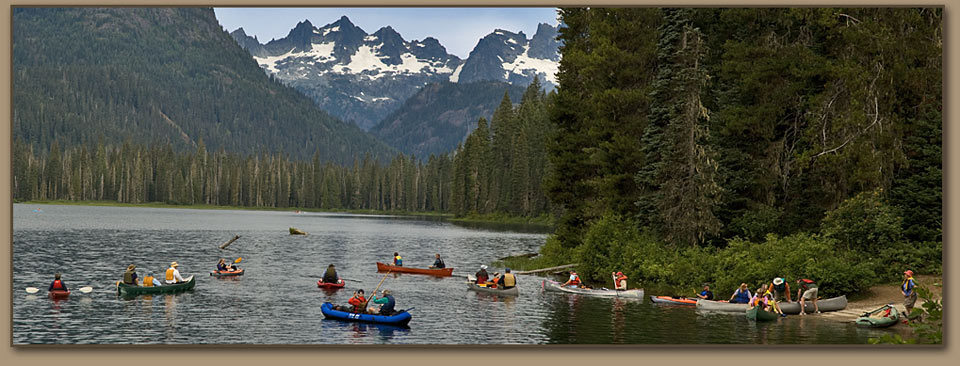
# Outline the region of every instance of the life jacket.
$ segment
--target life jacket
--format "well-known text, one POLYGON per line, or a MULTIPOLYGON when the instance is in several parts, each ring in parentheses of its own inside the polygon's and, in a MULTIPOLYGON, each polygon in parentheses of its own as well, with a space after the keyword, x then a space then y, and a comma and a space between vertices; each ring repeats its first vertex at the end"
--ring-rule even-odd
POLYGON ((226 264, 222 264, 218 263, 217 268, 218 271, 228 271, 229 269, 227 265, 226 264))
POLYGON ((174 281, 174 273, 175 269, 172 267, 171 267, 167 269, 165 273, 165 280, 169 282, 170 281, 174 281))
POLYGON ((348 303, 356 307, 362 306, 366 301, 365 297, 361 296, 359 297, 353 297, 348 300, 348 303))
POLYGON ((503 275, 503 284, 504 288, 508 288, 515 287, 516 285, 516 279, 514 275, 510 273, 508 273, 503 275))
POLYGON ((914 283, 913 277, 909 277, 903 281, 901 285, 901 288, 907 296, 911 295, 915 286, 915 281, 914 283))
POLYGON ((137 284, 134 275, 135 277, 135 272, 131 270, 129 270, 123 273, 123 283, 131 285, 135 285, 137 284))
POLYGON ((571 275, 570 284, 571 285, 579 285, 581 282, 579 276, 575 273, 571 275))
POLYGON ((402 266, 402 257, 398 255, 394 257, 394 265, 397 266, 402 266))
POLYGON ((148 275, 143 278, 143 286, 148 287, 152 287, 153 285, 153 276, 148 275))
POLYGON ((335 270, 328 268, 325 272, 321 280, 325 283, 337 283, 339 278, 335 270))
POLYGON ((730 302, 743 303, 749 303, 751 298, 750 298, 748 290, 743 290, 737 289, 736 291, 736 295, 733 300, 735 300, 730 302))
POLYGON ((817 288, 817 286, 816 282, 808 279, 801 279, 801 286, 802 286, 804 290, 812 289, 813 288, 817 288))
POLYGON ((389 314, 394 312, 395 304, 395 300, 392 295, 386 295, 387 303, 383 304, 381 308, 380 309, 381 313, 385 314, 389 314))
POLYGON ((785 292, 786 290, 786 280, 779 285, 773 284, 773 288, 778 292, 785 292))
POLYGON ((52 290, 66 290, 61 281, 62 280, 54 280, 52 286, 52 290))

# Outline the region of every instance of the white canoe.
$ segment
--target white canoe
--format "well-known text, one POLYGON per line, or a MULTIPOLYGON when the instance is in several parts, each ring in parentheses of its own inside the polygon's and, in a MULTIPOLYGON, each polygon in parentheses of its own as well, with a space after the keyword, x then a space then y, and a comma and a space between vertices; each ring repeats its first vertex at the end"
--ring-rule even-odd
POLYGON ((468 288, 473 291, 480 292, 496 294, 508 296, 519 296, 519 288, 515 287, 508 289, 492 288, 478 285, 472 282, 468 282, 468 288))
MULTIPOLYGON (((844 294, 842 296, 825 299, 818 299, 817 306, 821 312, 837 311, 844 309, 847 305, 847 300, 844 294)), ((788 302, 784 301, 777 304, 785 314, 800 314, 800 306, 799 302, 788 302)), ((804 300, 806 313, 812 313, 816 310, 811 301, 804 300)))
POLYGON ((640 298, 641 300, 644 296, 644 289, 614 290, 604 288, 600 289, 588 289, 565 286, 561 286, 561 283, 550 280, 544 280, 542 283, 543 287, 546 291, 563 292, 590 296, 611 297, 640 298))
POLYGON ((699 309, 713 311, 738 312, 743 313, 751 307, 747 304, 743 303, 731 303, 723 301, 716 301, 710 300, 698 299, 696 306, 698 310, 699 309))

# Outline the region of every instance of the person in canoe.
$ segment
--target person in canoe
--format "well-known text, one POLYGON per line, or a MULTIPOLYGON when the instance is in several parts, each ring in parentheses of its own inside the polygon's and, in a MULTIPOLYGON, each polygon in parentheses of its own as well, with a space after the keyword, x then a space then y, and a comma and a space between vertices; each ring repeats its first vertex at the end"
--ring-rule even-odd
POLYGON ((501 289, 510 289, 517 286, 517 280, 515 275, 511 273, 510 268, 505 268, 505 273, 498 279, 497 284, 501 289))
POLYGON ((429 266, 429 268, 436 269, 440 269, 445 268, 445 264, 442 259, 439 253, 437 253, 435 257, 435 261, 433 265, 429 266))
POLYGON ((497 283, 498 283, 502 275, 498 272, 494 272, 494 273, 491 279, 487 282, 488 286, 488 287, 495 288, 497 287, 497 283))
POLYGON ((729 300, 730 303, 741 303, 745 304, 749 303, 751 298, 753 297, 748 288, 747 283, 741 283, 737 290, 733 293, 729 300))
POLYGON ((178 263, 175 261, 170 264, 170 267, 166 270, 165 275, 165 282, 168 284, 180 283, 185 281, 181 275, 178 269, 178 263))
POLYGON ((772 287, 773 299, 776 302, 785 297, 788 302, 792 302, 789 285, 783 277, 778 277, 773 279, 771 287, 772 287))
POLYGON ((621 272, 616 272, 611 274, 614 281, 614 286, 616 290, 627 290, 627 281, 628 277, 621 272))
POLYGON ((59 273, 55 273, 55 278, 51 283, 48 289, 48 293, 50 291, 56 290, 61 291, 69 291, 67 287, 63 281, 61 279, 61 274, 59 273))
POLYGON ((217 266, 217 271, 220 272, 225 272, 236 271, 237 269, 235 265, 226 263, 224 258, 220 258, 218 263, 217 266))
POLYGON ((144 276, 143 281, 143 286, 147 287, 156 286, 162 286, 162 283, 155 277, 153 272, 152 271, 148 271, 146 275, 144 276))
POLYGON ((372 298, 372 303, 381 305, 379 307, 375 306, 370 307, 367 311, 371 314, 375 314, 387 316, 393 315, 395 312, 395 306, 396 302, 390 291, 386 289, 382 291, 382 297, 379 298, 374 295, 372 298))
POLYGON ((336 271, 334 264, 330 264, 324 273, 321 280, 325 283, 339 283, 339 277, 336 271))
POLYGON ((367 301, 364 295, 364 290, 359 288, 347 302, 353 307, 349 310, 354 313, 362 313, 364 305, 367 301))
POLYGON ((820 313, 817 303, 818 293, 818 286, 813 280, 805 279, 799 279, 796 281, 799 286, 797 294, 800 304, 800 315, 804 315, 806 312, 805 305, 805 301, 812 301, 815 309, 815 313, 820 313))
POLYGON ((403 266, 402 262, 402 258, 397 251, 394 253, 393 264, 395 266, 403 266))
POLYGON ((134 264, 130 264, 127 268, 123 275, 122 283, 129 285, 134 285, 134 286, 138 285, 138 277, 135 271, 136 268, 134 264))
POLYGON ((488 280, 489 276, 489 275, 486 270, 487 266, 485 265, 480 265, 480 270, 475 273, 476 280, 475 284, 486 284, 488 280))
POLYGON ((904 304, 906 311, 906 317, 909 318, 918 296, 915 290, 916 284, 913 278, 914 274, 912 270, 908 270, 903 273, 904 277, 900 289, 901 293, 904 297, 904 304))
POLYGON ((568 280, 560 286, 565 286, 580 287, 581 283, 582 283, 578 275, 575 271, 570 271, 570 276, 568 280))
POLYGON ((703 290, 698 294, 697 295, 698 298, 708 300, 713 300, 714 296, 713 292, 709 290, 711 289, 710 288, 708 284, 704 284, 703 286, 703 290))

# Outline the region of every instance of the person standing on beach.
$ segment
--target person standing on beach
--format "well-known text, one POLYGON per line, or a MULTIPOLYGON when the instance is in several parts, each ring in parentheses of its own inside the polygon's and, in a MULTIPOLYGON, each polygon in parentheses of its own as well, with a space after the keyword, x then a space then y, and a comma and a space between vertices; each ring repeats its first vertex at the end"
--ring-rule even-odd
POLYGON ((904 279, 901 285, 900 290, 904 298, 904 304, 906 311, 907 318, 909 319, 917 299, 917 294, 915 290, 916 284, 913 278, 913 270, 908 270, 904 272, 904 279))

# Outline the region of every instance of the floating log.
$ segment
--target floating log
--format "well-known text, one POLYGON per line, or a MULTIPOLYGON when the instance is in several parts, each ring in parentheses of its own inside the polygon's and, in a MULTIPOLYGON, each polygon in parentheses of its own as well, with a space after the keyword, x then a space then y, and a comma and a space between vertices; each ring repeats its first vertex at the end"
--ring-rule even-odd
POLYGON ((223 244, 219 246, 219 249, 224 249, 240 238, 240 236, 239 235, 235 235, 233 238, 223 244))
POLYGON ((293 227, 290 227, 289 230, 290 235, 307 235, 307 233, 303 231, 293 227))
POLYGON ((520 271, 514 273, 520 275, 538 273, 547 272, 556 270, 569 268, 576 267, 579 263, 570 264, 552 267, 540 269, 525 271, 520 271))
POLYGON ((498 259, 502 261, 513 258, 530 258, 535 257, 539 255, 539 253, 532 252, 530 253, 522 254, 509 256, 501 258, 498 259))

